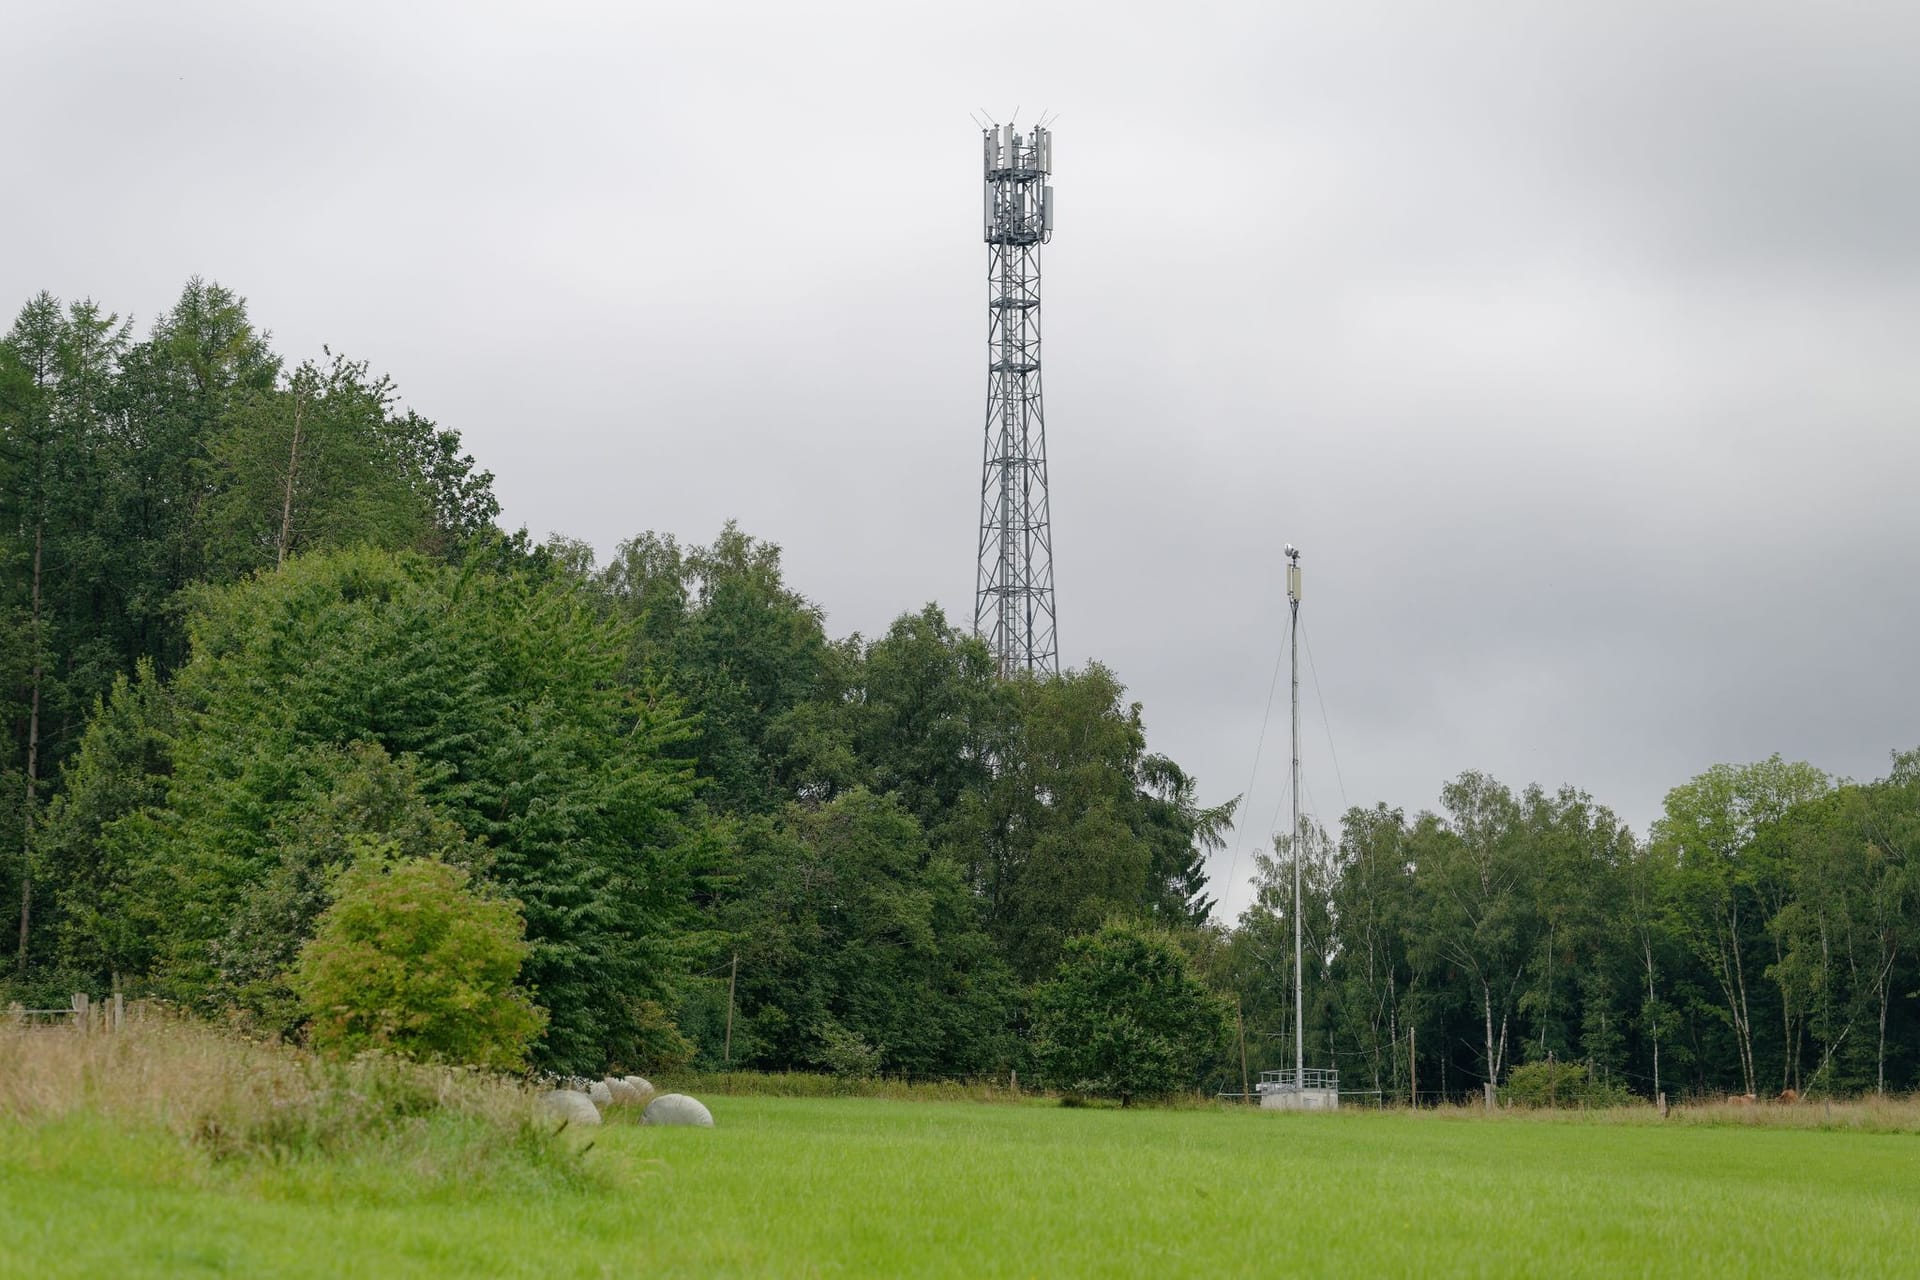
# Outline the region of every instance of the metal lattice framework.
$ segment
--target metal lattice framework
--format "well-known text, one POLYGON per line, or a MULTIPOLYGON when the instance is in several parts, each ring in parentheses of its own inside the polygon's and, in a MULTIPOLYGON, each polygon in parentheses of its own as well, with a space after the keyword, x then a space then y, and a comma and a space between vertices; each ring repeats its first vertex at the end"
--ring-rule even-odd
POLYGON ((1059 668, 1041 379, 1040 254, 1052 231, 1051 131, 1036 125, 1024 137, 1010 124, 984 130, 984 237, 989 249, 989 375, 978 550, 975 630, 986 639, 1004 677, 1023 671, 1055 674, 1059 668))

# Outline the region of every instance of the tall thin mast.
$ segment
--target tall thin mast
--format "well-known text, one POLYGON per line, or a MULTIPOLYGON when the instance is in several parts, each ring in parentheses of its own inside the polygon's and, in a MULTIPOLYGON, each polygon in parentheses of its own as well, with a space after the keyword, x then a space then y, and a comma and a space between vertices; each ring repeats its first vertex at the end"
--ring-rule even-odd
POLYGON ((1021 135, 1011 123, 984 130, 984 232, 989 264, 989 384, 983 455, 974 630, 987 641, 1001 675, 1057 673, 1058 661, 1045 434, 1041 385, 1040 252, 1053 231, 1052 133, 1040 125, 1021 135))
POLYGON ((1292 837, 1290 841, 1293 865, 1293 913, 1295 954, 1294 985, 1296 1064, 1296 1090, 1304 1091, 1304 1029, 1302 917, 1302 861, 1303 843, 1299 804, 1301 777, 1298 656, 1298 617, 1301 595, 1300 551, 1289 543, 1284 549, 1288 559, 1287 588, 1290 612, 1292 837))

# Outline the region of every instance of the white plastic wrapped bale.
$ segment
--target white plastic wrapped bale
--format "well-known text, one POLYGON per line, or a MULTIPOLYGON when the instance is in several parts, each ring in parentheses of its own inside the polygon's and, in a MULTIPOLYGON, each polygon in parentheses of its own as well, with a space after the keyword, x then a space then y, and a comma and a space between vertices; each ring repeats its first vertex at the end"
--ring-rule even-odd
POLYGON ((651 1095, 636 1088, 624 1078, 609 1077, 603 1082, 610 1095, 612 1107, 624 1109, 642 1106, 651 1095))
POLYGON ((668 1125, 713 1127, 714 1119, 708 1108, 696 1099, 686 1095, 674 1093, 661 1095, 649 1103, 643 1115, 643 1123, 649 1125, 668 1125))
POLYGON ((641 1102, 645 1102, 657 1094, 658 1090, 645 1078, 634 1075, 628 1075, 623 1078, 624 1082, 639 1093, 641 1102))
POLYGON ((588 1090, 588 1095, 595 1106, 603 1109, 612 1105, 614 1099, 606 1081, 593 1081, 588 1090))
POLYGON ((547 1119, 574 1125, 598 1125, 602 1122, 599 1110, 587 1095, 573 1090, 557 1089, 541 1095, 536 1102, 536 1111, 547 1119))

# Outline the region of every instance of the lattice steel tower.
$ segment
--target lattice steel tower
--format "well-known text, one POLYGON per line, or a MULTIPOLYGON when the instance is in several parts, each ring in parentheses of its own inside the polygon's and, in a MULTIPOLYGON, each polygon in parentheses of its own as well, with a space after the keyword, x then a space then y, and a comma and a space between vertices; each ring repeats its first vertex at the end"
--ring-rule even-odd
POLYGON ((986 639, 1004 677, 1023 671, 1057 673, 1058 655, 1041 382, 1040 257, 1053 229, 1052 134, 1038 125, 1023 136, 1010 124, 984 129, 984 231, 989 263, 989 373, 978 550, 975 631, 986 639))

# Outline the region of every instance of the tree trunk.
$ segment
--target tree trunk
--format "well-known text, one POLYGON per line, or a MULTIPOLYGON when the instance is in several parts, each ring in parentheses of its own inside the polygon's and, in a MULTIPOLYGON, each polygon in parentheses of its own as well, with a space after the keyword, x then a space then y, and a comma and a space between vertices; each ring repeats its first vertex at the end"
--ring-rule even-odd
POLYGON ((44 647, 41 624, 44 517, 44 512, 36 524, 31 589, 31 619, 33 651, 28 728, 25 798, 22 826, 22 879, 17 962, 18 971, 24 976, 28 963, 32 900, 33 825, 37 792, 37 754, 39 734, 39 715, 44 669, 44 647))
POLYGON ((1752 1032, 1740 945, 1741 940, 1737 907, 1722 919, 1721 958, 1722 981, 1735 1031, 1745 1093, 1756 1093, 1756 1072, 1752 1043, 1752 1032))
POLYGON ((1656 1033, 1653 1042, 1653 1069, 1654 1091, 1656 1096, 1664 1097, 1664 1093, 1659 1089, 1659 1041, 1656 1033))
POLYGON ((1388 999, 1388 1026, 1390 1053, 1388 1068, 1388 1078, 1397 1089, 1399 1059, 1399 1048, 1397 988, 1393 973, 1389 970, 1387 983, 1388 999))
POLYGON ((1885 1093, 1885 1063, 1890 979, 1898 949, 1896 945, 1887 950, 1884 964, 1880 967, 1876 983, 1878 1002, 1878 1041, 1876 1065, 1876 1093, 1883 1097, 1885 1093))
POLYGON ((1553 957, 1556 928, 1555 923, 1550 921, 1546 947, 1545 979, 1540 1010, 1540 1046, 1543 1057, 1548 1053, 1547 1043, 1551 1004, 1553 995, 1552 981, 1553 957))
MULTIPOLYGON (((1381 1021, 1383 1014, 1391 1022, 1391 1005, 1383 1010, 1381 1003, 1375 998, 1369 1017, 1371 1041, 1372 1074, 1376 1093, 1382 1089, 1381 1021)), ((1370 922, 1366 931, 1367 949, 1366 971, 1370 999, 1379 989, 1375 939, 1375 932, 1370 922)))
POLYGON ((1488 1110, 1492 1111, 1495 1102, 1499 1065, 1495 1047, 1491 1006, 1490 985, 1482 979, 1485 1045, 1488 1074, 1485 1086, 1485 1097, 1488 1110))
POLYGON ((289 463, 283 491, 283 510, 277 545, 277 559, 276 568, 283 568, 289 551, 294 492, 297 472, 301 439, 301 424, 303 404, 301 393, 295 389, 293 427, 289 463))
MULTIPOLYGON (((1651 1012, 1649 1033, 1652 1041, 1652 1061, 1653 1093, 1657 1098, 1660 1094, 1659 1057, 1660 1044, 1659 1037, 1659 1020, 1657 1012, 1651 1012)), ((1655 972, 1649 937, 1642 932, 1643 956, 1647 976, 1648 1006, 1650 1011, 1654 1010, 1657 1002, 1655 987, 1655 972)))
MULTIPOLYGON (((1784 986, 1781 990, 1783 1025, 1782 1091, 1794 1085, 1800 1045, 1796 1029, 1796 1019, 1788 993, 1784 986)), ((1777 933, 1769 925, 1776 956, 1776 974, 1783 962, 1782 945, 1777 933)), ((1825 950, 1824 920, 1822 926, 1823 955, 1825 950)))

